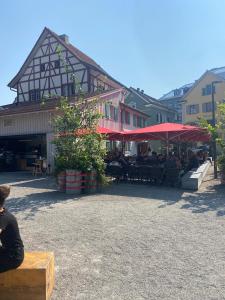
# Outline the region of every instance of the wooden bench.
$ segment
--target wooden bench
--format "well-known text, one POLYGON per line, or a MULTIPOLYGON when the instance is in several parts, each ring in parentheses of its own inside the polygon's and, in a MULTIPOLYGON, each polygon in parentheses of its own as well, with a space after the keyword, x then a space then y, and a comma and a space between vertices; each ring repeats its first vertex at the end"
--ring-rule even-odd
POLYGON ((0 299, 5 300, 49 300, 51 296, 54 284, 54 254, 51 252, 26 252, 25 255, 24 261, 19 268, 2 273, 0 273, 0 299))

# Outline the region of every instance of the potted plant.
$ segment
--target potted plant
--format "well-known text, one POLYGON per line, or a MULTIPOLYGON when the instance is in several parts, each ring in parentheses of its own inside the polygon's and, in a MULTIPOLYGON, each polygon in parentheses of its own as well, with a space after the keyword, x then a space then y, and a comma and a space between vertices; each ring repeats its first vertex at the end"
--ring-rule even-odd
POLYGON ((98 103, 97 99, 87 102, 82 96, 76 101, 76 105, 70 103, 67 98, 62 98, 58 108, 58 112, 53 121, 54 130, 55 134, 54 143, 56 147, 55 166, 55 170, 61 189, 65 186, 66 192, 72 194, 70 193, 78 194, 82 191, 95 191, 97 187, 101 185, 105 182, 104 171, 104 164, 105 148, 103 145, 102 136, 96 132, 97 126, 101 116, 98 111, 97 107, 98 103), (63 178, 66 183, 62 185, 63 178))

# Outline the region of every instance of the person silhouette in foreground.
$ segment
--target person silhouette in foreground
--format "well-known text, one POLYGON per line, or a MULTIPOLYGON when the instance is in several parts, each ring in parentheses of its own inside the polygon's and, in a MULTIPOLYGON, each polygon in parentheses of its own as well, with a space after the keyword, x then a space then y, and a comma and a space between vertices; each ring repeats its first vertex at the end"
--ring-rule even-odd
POLYGON ((23 243, 20 236, 18 225, 17 221, 14 215, 9 212, 4 206, 5 199, 9 196, 10 192, 10 187, 6 185, 2 185, 0 188, 0 239, 1 243, 0 250, 0 273, 5 272, 5 271, 19 267, 22 263, 24 258, 24 250, 23 243))

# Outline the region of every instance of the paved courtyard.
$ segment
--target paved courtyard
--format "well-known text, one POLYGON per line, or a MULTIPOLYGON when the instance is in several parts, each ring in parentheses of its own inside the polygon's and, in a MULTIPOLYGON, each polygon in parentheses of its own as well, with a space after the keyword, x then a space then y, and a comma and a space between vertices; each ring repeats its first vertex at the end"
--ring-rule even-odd
POLYGON ((8 208, 17 216, 26 250, 47 251, 54 251, 56 260, 56 283, 52 300, 65 300, 82 299, 93 300, 110 299, 137 300, 141 299, 192 300, 225 299, 225 188, 221 186, 209 176, 199 192, 192 193, 173 188, 128 184, 113 185, 104 190, 102 194, 90 195, 76 199, 56 191, 54 180, 47 178, 33 177, 23 173, 0 173, 0 184, 6 183, 12 186, 11 196, 7 203, 8 208))

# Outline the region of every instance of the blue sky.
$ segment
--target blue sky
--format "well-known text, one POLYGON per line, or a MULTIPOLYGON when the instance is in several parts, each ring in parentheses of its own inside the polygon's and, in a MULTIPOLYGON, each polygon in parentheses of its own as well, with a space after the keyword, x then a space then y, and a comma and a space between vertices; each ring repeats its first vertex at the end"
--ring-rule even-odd
POLYGON ((139 87, 152 96, 157 98, 172 89, 196 80, 205 70, 216 67, 225 66, 225 0, 106 0, 65 0, 61 1, 43 0, 36 1, 30 0, 2 1, 0 15, 0 104, 6 104, 14 102, 15 94, 7 86, 8 82, 14 77, 22 65, 34 44, 45 26, 60 34, 66 33, 70 38, 71 43, 91 57, 116 79, 128 86, 139 87))

